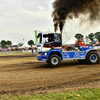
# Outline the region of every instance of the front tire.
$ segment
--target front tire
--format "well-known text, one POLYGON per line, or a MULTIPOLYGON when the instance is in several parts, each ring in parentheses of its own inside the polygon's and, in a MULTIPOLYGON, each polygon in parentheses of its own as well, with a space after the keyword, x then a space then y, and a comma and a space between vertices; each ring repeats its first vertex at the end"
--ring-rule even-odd
POLYGON ((61 59, 58 55, 54 54, 50 56, 49 60, 49 64, 54 67, 58 66, 60 64, 61 60, 61 59))
POLYGON ((86 60, 88 64, 97 64, 99 61, 99 56, 97 52, 93 51, 91 52, 87 55, 87 56, 86 60))

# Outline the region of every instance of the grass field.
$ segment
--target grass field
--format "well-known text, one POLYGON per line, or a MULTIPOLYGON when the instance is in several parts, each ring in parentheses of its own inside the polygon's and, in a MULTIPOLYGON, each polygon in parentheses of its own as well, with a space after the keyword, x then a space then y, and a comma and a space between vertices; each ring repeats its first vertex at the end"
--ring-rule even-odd
POLYGON ((96 50, 100 50, 100 48, 98 49, 96 50))
MULTIPOLYGON (((20 55, 29 54, 33 54, 30 52, 24 52, 26 53, 20 52, 16 52, 11 54, 10 53, 6 54, 8 53, 2 54, 0 54, 0 56, 4 56, 11 55, 20 55)), ((37 52, 34 52, 35 55, 37 52)))
POLYGON ((37 95, 33 96, 26 96, 20 97, 22 96, 18 97, 12 97, 0 98, 0 100, 100 100, 100 89, 81 89, 83 90, 71 91, 73 92, 60 93, 46 94, 37 95))
POLYGON ((20 52, 17 52, 13 53, 4 53, 2 54, 1 52, 0 56, 14 55, 25 54, 31 54, 31 52, 26 53, 20 52))
MULTIPOLYGON (((20 58, 16 60, 34 60, 38 58, 35 57, 33 58, 20 58)), ((12 59, 15 60, 17 59, 12 59)))

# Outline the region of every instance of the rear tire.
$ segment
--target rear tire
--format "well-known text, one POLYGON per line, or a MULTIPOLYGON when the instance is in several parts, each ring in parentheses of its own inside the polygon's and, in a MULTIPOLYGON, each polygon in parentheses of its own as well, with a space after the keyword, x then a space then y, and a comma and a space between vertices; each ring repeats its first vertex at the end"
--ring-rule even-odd
POLYGON ((59 65, 61 61, 61 59, 58 55, 54 54, 50 56, 49 60, 49 64, 53 67, 55 67, 59 65))
POLYGON ((88 54, 86 60, 88 64, 97 64, 99 61, 99 54, 97 52, 93 51, 89 53, 88 54))

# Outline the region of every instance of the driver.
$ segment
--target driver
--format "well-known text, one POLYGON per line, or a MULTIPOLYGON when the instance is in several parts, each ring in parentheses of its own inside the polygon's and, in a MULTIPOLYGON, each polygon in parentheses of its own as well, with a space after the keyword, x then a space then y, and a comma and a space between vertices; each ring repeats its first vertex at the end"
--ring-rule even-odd
POLYGON ((52 40, 51 36, 49 39, 49 42, 53 41, 52 40))

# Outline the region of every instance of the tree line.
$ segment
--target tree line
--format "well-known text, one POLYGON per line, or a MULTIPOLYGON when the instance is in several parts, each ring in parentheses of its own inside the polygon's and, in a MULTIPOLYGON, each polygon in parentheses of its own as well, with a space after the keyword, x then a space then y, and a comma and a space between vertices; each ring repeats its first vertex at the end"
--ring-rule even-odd
MULTIPOLYGON (((99 43, 100 41, 100 32, 95 32, 97 33, 93 33, 87 34, 89 35, 85 37, 86 40, 90 39, 91 42, 95 41, 94 40, 94 39, 98 39, 99 43)), ((85 36, 79 33, 78 32, 75 36, 76 39, 83 39, 84 37, 85 36)))
MULTIPOLYGON (((85 37, 86 40, 90 39, 92 43, 94 40, 94 38, 98 39, 99 43, 100 41, 100 32, 95 32, 97 33, 93 33, 87 34, 89 35, 85 37)), ((0 47, 4 48, 13 44, 12 43, 10 40, 4 41, 6 40, 2 40, 0 43, 1 46, 0 47)), ((85 36, 80 33, 77 33, 75 36, 76 39, 83 39, 84 37, 85 36)), ((34 41, 33 40, 29 40, 28 43, 29 46, 30 44, 31 48, 33 44, 34 46, 34 41)), ((18 43, 19 46, 22 46, 24 44, 22 43, 18 43)))
MULTIPOLYGON (((7 41, 3 40, 0 42, 0 47, 5 48, 8 46, 11 46, 12 45, 12 41, 8 40, 7 41)), ((28 43, 29 46, 30 44, 31 48, 33 44, 34 46, 34 41, 33 40, 29 40, 28 43)), ((22 46, 23 44, 24 43, 19 43, 16 45, 22 46)))

